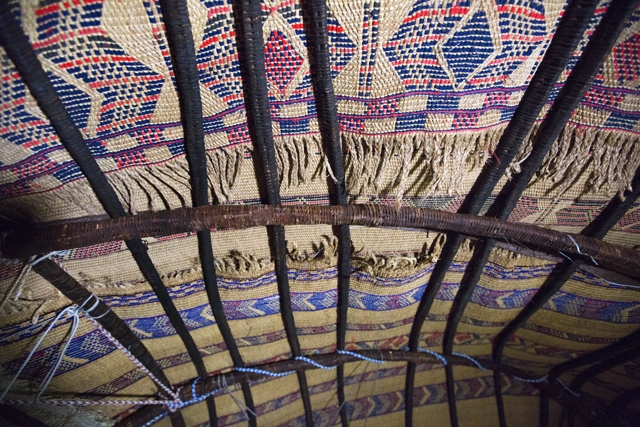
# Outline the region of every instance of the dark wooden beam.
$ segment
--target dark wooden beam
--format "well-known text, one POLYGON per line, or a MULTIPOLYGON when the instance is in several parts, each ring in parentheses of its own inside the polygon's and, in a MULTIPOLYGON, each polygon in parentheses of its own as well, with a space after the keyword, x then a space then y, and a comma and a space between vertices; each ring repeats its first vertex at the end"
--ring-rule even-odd
MULTIPOLYGON (((497 199, 486 214, 499 219, 507 220, 536 172, 590 86, 603 61, 610 51, 622 30, 627 17, 636 8, 629 6, 629 2, 619 1, 613 3, 580 58, 560 92, 534 138, 532 151, 521 166, 521 172, 503 187, 497 199)), ((450 353, 453 348, 453 342, 458 325, 466 307, 473 294, 488 258, 495 245, 493 241, 485 241, 474 254, 468 266, 455 298, 447 324, 443 343, 445 353, 450 353)), ((457 427, 454 390, 449 390, 449 404, 453 427, 457 427)), ((454 385, 453 369, 447 369, 447 384, 454 385)), ((506 421, 503 416, 503 411, 499 410, 501 417, 501 425, 506 426, 506 421)), ((499 390, 496 395, 501 395, 499 390)))
MULTIPOLYGON (((334 353, 308 356, 312 361, 324 366, 334 366, 352 362, 361 361, 363 357, 390 362, 404 362, 434 364, 442 363, 442 359, 446 360, 447 365, 455 365, 473 367, 478 367, 475 363, 464 357, 453 355, 434 354, 399 350, 360 350, 346 354, 334 353)), ((318 367, 301 360, 290 359, 252 367, 254 372, 233 371, 224 374, 211 376, 204 380, 197 381, 196 394, 200 396, 212 392, 217 392, 219 382, 223 378, 227 385, 231 386, 242 381, 254 381, 271 377, 265 371, 275 374, 296 371, 305 371, 311 369, 318 369, 318 367)), ((118 423, 116 427, 137 427, 166 411, 166 408, 155 406, 148 406, 140 409, 118 423)), ((533 379, 532 375, 519 369, 502 364, 495 364, 492 360, 477 360, 484 369, 496 370, 507 375, 528 379, 533 379)), ((570 393, 560 387, 551 387, 550 395, 554 400, 558 400, 562 405, 574 407, 580 405, 570 393)), ((181 399, 186 402, 193 398, 191 394, 193 380, 183 385, 181 392, 181 399)), ((587 413, 583 413, 578 410, 580 416, 586 420, 593 418, 587 413)), ((540 388, 545 387, 545 383, 535 383, 535 387, 540 388)))
MULTIPOLYGON (((640 329, 639 329, 614 343, 574 359, 568 360, 554 367, 549 373, 548 381, 552 383, 556 382, 564 373, 592 364, 597 363, 615 356, 636 346, 640 345, 640 329)), ((549 427, 549 397, 545 390, 541 391, 540 408, 540 427, 549 427)))
MULTIPOLYGON (((615 423, 621 424, 620 421, 625 419, 628 423, 630 421, 626 419, 624 412, 627 407, 632 403, 640 399, 640 387, 635 387, 620 395, 611 402, 605 411, 605 416, 615 423)), ((589 427, 600 427, 595 421, 589 427)), ((629 425, 633 425, 630 422, 629 425)))
MULTIPOLYGON (((148 370, 166 386, 171 388, 171 384, 160 367, 143 344, 120 317, 115 314, 103 301, 99 300, 94 309, 87 313, 92 317, 141 363, 148 370)), ((54 261, 50 259, 45 259, 33 265, 33 270, 50 283, 77 306, 87 307, 93 305, 94 295, 90 292, 54 261)))
MULTIPOLYGON (((597 4, 597 0, 572 0, 567 7, 561 21, 542 61, 531 81, 511 120, 500 139, 492 157, 487 162, 460 208, 459 213, 475 215, 479 213, 490 195, 517 153, 547 100, 556 82, 568 63, 588 24, 597 4)), ((417 310, 410 334, 409 349, 415 351, 419 344, 420 332, 445 276, 464 238, 458 234, 449 233, 438 262, 437 261, 417 310)), ((415 366, 408 366, 405 396, 412 396, 415 366)), ((406 406, 405 426, 412 426, 412 401, 408 398, 406 406)), ((455 402, 450 400, 451 422, 456 426, 455 402)))
MULTIPOLYGON (((193 206, 209 206, 207 162, 204 141, 203 114, 198 73, 189 13, 186 0, 160 0, 161 4, 179 97, 186 156, 189 166, 193 206)), ((243 367, 244 363, 228 323, 219 292, 210 231, 203 230, 197 232, 198 247, 205 287, 214 318, 235 367, 243 367)), ((250 426, 255 427, 257 423, 251 390, 248 384, 242 384, 242 390, 245 403, 248 408, 250 426)), ((210 416, 213 427, 217 424, 217 420, 210 416)))
MULTIPOLYGON (((78 306, 88 308, 95 302, 94 297, 98 301, 94 308, 88 314, 94 318, 105 330, 125 348, 156 378, 167 388, 172 389, 171 384, 161 368, 144 345, 121 318, 114 313, 105 303, 98 299, 54 261, 50 259, 45 259, 33 265, 33 270, 41 276, 57 289, 66 297, 78 306)), ((173 427, 179 427, 184 424, 178 410, 172 418, 173 427)), ((160 392, 166 395, 165 391, 160 392)))
MULTIPOLYGON (((637 346, 602 361, 579 373, 572 381, 569 386, 570 389, 576 393, 580 393, 583 386, 597 376, 618 366, 634 360, 640 357, 640 345, 637 346)), ((575 417, 576 415, 574 411, 568 411, 568 427, 573 427, 575 423, 575 417)))
MULTIPOLYGON (((279 179, 276 160, 266 76, 261 5, 260 0, 234 0, 233 4, 236 23, 236 36, 240 66, 242 74, 245 105, 250 135, 254 149, 253 154, 256 177, 263 203, 279 206, 281 202, 279 187, 279 179)), ((283 225, 272 225, 267 228, 274 261, 279 295, 281 315, 289 344, 294 357, 302 356, 291 304, 291 299, 286 262, 286 248, 285 231, 283 225)), ((313 416, 305 372, 299 372, 298 377, 307 426, 313 426, 313 416)))
MULTIPOLYGON (((9 2, 0 2, 0 39, 0 43, 18 70, 30 92, 54 128, 64 146, 81 169, 104 209, 113 218, 123 217, 127 215, 115 192, 102 172, 84 140, 80 130, 76 127, 40 63, 27 37, 12 14, 9 2)), ((204 377, 207 373, 199 352, 183 321, 173 303, 152 262, 142 241, 138 239, 125 241, 141 271, 155 292, 169 319, 180 336, 199 374, 204 377)))
MULTIPOLYGON (((506 344, 513 334, 521 327, 560 289, 579 267, 580 265, 567 259, 555 266, 553 271, 522 311, 500 332, 494 341, 493 348, 493 356, 495 361, 499 362, 502 357, 502 353, 506 344)), ((600 239, 604 237, 612 226, 616 224, 633 205, 640 195, 640 167, 636 172, 630 190, 625 191, 623 200, 617 197, 611 200, 599 215, 582 231, 582 235, 600 239)), ((548 424, 548 411, 543 407, 541 413, 540 421, 542 425, 548 424)), ((496 384, 496 396, 499 408, 504 408, 499 388, 496 384)), ((500 381, 499 373, 495 375, 495 380, 500 381)), ((544 405, 544 394, 540 403, 544 405)))
MULTIPOLYGON (((307 35, 311 74, 318 120, 326 160, 332 172, 332 177, 327 177, 330 190, 331 205, 347 205, 344 162, 337 115, 337 108, 331 74, 327 17, 327 8, 325 0, 305 0, 301 2, 307 35)), ((334 226, 334 233, 338 239, 338 257, 337 270, 338 274, 337 331, 337 350, 344 350, 347 325, 348 305, 351 265, 351 243, 349 225, 334 226)), ((348 421, 344 390, 344 365, 339 365, 337 369, 337 391, 342 427, 348 427, 348 421)))
POLYGON ((523 245, 553 251, 560 251, 577 259, 581 257, 578 250, 587 257, 593 256, 602 268, 615 270, 632 278, 640 278, 640 254, 631 248, 606 242, 581 234, 570 234, 525 223, 513 223, 492 218, 459 214, 423 208, 403 207, 397 210, 394 206, 372 205, 323 206, 311 205, 281 206, 249 205, 221 205, 192 208, 183 208, 169 211, 151 212, 129 217, 78 222, 74 221, 33 228, 26 231, 8 233, 1 245, 3 256, 16 258, 15 253, 25 257, 35 254, 147 236, 163 236, 209 229, 241 229, 275 224, 284 225, 292 224, 305 225, 327 224, 332 225, 345 224, 376 227, 380 226, 429 229, 464 234, 471 237, 478 237, 503 241, 515 239, 523 245))

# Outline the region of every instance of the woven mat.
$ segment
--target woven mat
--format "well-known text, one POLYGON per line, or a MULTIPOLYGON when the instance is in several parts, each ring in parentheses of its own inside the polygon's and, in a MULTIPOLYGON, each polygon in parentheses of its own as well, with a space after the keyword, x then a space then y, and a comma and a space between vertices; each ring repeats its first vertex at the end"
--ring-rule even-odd
MULTIPOLYGON (((497 143, 548 46, 564 6, 564 1, 359 1, 329 0, 329 42, 350 202, 400 204, 456 211, 497 143)), ((159 4, 155 1, 80 0, 72 2, 20 2, 19 18, 53 84, 124 205, 132 213, 190 205, 191 198, 178 104, 159 4)), ((640 162, 640 11, 636 13, 510 219, 575 232, 589 223, 612 197, 624 191, 640 162)), ((76 165, 70 158, 8 58, 0 48, 0 215, 17 221, 36 222, 105 214, 76 165)), ((268 0, 263 3, 266 64, 283 204, 328 204, 327 168, 321 146, 299 3, 268 0)), ((437 233, 351 227, 353 255, 347 339, 348 349, 404 348, 418 303, 442 246, 437 233)), ((259 199, 244 106, 230 1, 189 0, 202 98, 211 195, 220 203, 259 203, 259 199)), ((579 270, 559 293, 516 334, 505 350, 505 362, 540 375, 559 362, 612 343, 640 325, 636 291, 619 289, 579 270)), ((276 282, 265 229, 212 233, 225 310, 244 361, 253 364, 290 357, 280 315, 276 282)), ((150 350, 174 385, 197 376, 182 344, 122 242, 74 250, 62 260, 68 272, 109 304, 150 350)), ((286 227, 293 309, 304 353, 335 351, 337 257, 330 227, 286 227)), ((488 357, 494 335, 523 308, 553 267, 552 263, 494 250, 458 330, 454 349, 476 357, 488 357)), ((151 256, 204 357, 207 370, 218 373, 232 368, 204 292, 195 236, 183 235, 148 240, 151 256)), ((84 320, 50 388, 57 393, 79 397, 150 396, 155 391, 152 382, 84 320)), ((347 363, 345 388, 352 425, 403 425, 405 364, 347 363)), ((0 360, 5 378, 17 371, 40 330, 31 319, 51 320, 69 302, 33 272, 16 302, 11 299, 0 314, 0 339, 20 331, 19 338, 3 345, 0 360)), ((304 413, 295 376, 260 382, 252 386, 259 426, 302 425, 304 413)), ((471 368, 456 368, 456 394, 461 426, 494 425, 497 419, 490 374, 471 368)), ((448 424, 443 368, 439 365, 421 365, 416 377, 414 418, 438 425, 448 424)), ((459 252, 422 331, 422 344, 439 352, 448 313, 472 251, 459 252)), ((338 425, 335 372, 308 372, 312 404, 318 425, 338 425)), ((507 420, 514 425, 537 425, 537 390, 527 383, 504 380, 507 420)), ((49 334, 23 374, 26 390, 46 375, 69 325, 63 321, 49 334)), ((607 403, 615 387, 627 389, 640 384, 638 364, 626 364, 619 372, 601 376, 584 391, 607 403)), ((605 238, 629 246, 640 244, 640 216, 636 205, 605 238)), ((228 394, 216 396, 220 426, 247 425, 242 412, 228 394)), ((207 425, 207 409, 203 403, 182 410, 187 426, 207 425)), ((16 263, 0 266, 0 292, 5 293, 22 266, 16 263)), ((89 411, 108 424, 134 408, 124 406, 89 411)), ((583 40, 540 116, 540 123, 585 45, 583 40)), ((529 137, 508 173, 514 175, 531 148, 529 137)), ((602 1, 591 24, 592 30, 606 10, 602 1)))

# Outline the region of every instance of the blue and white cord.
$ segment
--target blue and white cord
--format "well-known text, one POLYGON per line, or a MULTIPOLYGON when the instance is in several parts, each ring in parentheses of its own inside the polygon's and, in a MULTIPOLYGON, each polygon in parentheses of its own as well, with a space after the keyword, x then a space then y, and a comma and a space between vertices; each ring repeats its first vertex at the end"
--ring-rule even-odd
POLYGON ((380 364, 384 364, 386 360, 381 360, 368 357, 351 351, 345 350, 337 350, 336 352, 340 354, 347 355, 349 355, 356 358, 370 362, 380 364))
POLYGON ((303 356, 299 356, 294 359, 296 360, 303 361, 312 365, 320 369, 327 370, 332 370, 338 367, 336 366, 328 366, 322 365, 309 358, 303 356))
POLYGON ((277 373, 264 370, 256 368, 246 367, 236 367, 235 370, 241 372, 260 374, 278 378, 282 377, 287 376, 296 372, 295 370, 277 373))
POLYGON ((482 365, 481 365, 479 361, 478 361, 474 358, 468 355, 462 353, 452 352, 452 355, 462 357, 470 361, 475 364, 478 368, 484 371, 488 371, 489 370, 482 365))

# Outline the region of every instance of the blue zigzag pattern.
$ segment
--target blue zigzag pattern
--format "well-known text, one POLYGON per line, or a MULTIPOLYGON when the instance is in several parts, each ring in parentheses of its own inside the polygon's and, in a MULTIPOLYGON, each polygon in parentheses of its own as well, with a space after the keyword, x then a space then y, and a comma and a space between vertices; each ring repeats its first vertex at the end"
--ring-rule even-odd
MULTIPOLYGON (((562 291, 555 295, 545 309, 554 310, 568 315, 617 323, 640 323, 640 307, 633 303, 589 299, 562 291)), ((377 311, 395 310, 411 306, 419 301, 427 284, 403 293, 387 295, 380 295, 354 290, 350 291, 349 306, 355 310, 377 311)), ((69 358, 64 360, 58 373, 74 369, 108 354, 114 349, 95 331, 73 339, 67 354, 69 358)), ((258 299, 233 301, 224 301, 225 312, 231 321, 279 314, 279 298, 277 294, 258 299)), ((483 306, 493 308, 518 308, 524 306, 536 290, 500 291, 479 287, 474 294, 473 302, 483 306)), ((292 292, 292 306, 294 311, 314 311, 336 309, 337 295, 335 289, 323 292, 292 292)), ((140 339, 159 338, 176 334, 165 315, 124 320, 140 339)), ((209 305, 205 303, 180 312, 189 329, 193 330, 213 325, 213 318, 209 305)), ((129 297, 104 297, 105 302, 114 307, 152 303, 155 297, 151 292, 129 297)), ((14 339, 23 339, 38 333, 54 315, 48 315, 41 324, 25 327, 24 323, 4 330, 1 338, 20 332, 14 339)), ((33 366, 39 364, 41 368, 29 367, 26 374, 37 378, 43 366, 48 365, 59 347, 55 345, 36 352, 33 366)), ((204 291, 201 281, 172 289, 172 298, 176 299, 204 291)), ((437 297, 441 300, 453 300, 459 284, 445 283, 437 297)), ((6 364, 8 371, 15 371, 22 362, 22 358, 6 364)), ((308 273, 304 276, 298 276, 298 280, 313 280, 318 277, 308 273)), ((384 326, 397 327, 406 323, 401 319, 384 326)), ((335 275, 335 268, 322 272, 323 277, 335 275)), ((59 322, 56 328, 67 327, 68 320, 59 322)), ((266 275, 261 282, 275 279, 274 275, 266 275)), ((420 272, 407 282, 423 276, 425 272, 420 272)), ((350 324, 351 329, 360 330, 360 325, 350 324)), ((296 277, 296 271, 289 271, 292 279, 296 277)), ((553 331, 540 331, 544 333, 554 335, 553 331)), ((537 272, 543 275, 543 268, 537 272)))

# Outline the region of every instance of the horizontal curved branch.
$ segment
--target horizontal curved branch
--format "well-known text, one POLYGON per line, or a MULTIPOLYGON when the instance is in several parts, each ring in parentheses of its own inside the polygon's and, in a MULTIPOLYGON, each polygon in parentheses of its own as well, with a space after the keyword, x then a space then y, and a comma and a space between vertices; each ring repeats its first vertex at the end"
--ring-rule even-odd
MULTIPOLYGON (((244 381, 254 381, 269 378, 269 375, 253 372, 232 371, 224 374, 210 376, 205 379, 194 379, 181 386, 181 401, 189 401, 196 397, 192 395, 192 384, 196 382, 196 395, 201 396, 218 390, 221 383, 231 387, 244 381)), ((443 362, 435 355, 430 353, 387 350, 361 350, 352 352, 371 359, 382 360, 386 362, 399 361, 436 364, 443 362)), ((137 427, 167 411, 167 408, 156 405, 148 405, 138 410, 119 422, 115 427, 137 427)), ((294 371, 303 371, 311 369, 318 369, 318 367, 302 360, 290 359, 252 367, 277 374, 294 371)), ((322 366, 332 367, 351 362, 363 361, 361 359, 350 354, 329 353, 331 354, 311 355, 307 358, 322 366)), ((526 372, 504 365, 498 365, 488 360, 481 360, 481 365, 486 369, 494 369, 509 375, 528 377, 526 372)), ((438 355, 449 364, 477 367, 472 361, 463 357, 452 355, 448 356, 438 355)))
POLYGON ((442 231, 451 231, 471 236, 514 242, 532 247, 542 247, 575 255, 593 256, 604 268, 615 270, 634 278, 640 278, 640 254, 631 248, 612 244, 577 234, 569 234, 528 224, 503 221, 491 218, 453 213, 430 209, 405 207, 398 209, 394 207, 378 205, 320 206, 301 205, 293 206, 240 205, 223 205, 180 209, 146 213, 119 218, 45 225, 8 233, 1 245, 3 257, 24 258, 36 254, 98 244, 113 241, 155 236, 161 236, 212 229, 241 229, 269 225, 315 224, 381 226, 424 228, 442 231))
MULTIPOLYGON (((260 371, 267 371, 274 374, 299 372, 319 368, 303 360, 288 359, 252 367, 257 368, 255 372, 246 372, 233 371, 217 375, 212 375, 204 379, 194 379, 182 385, 180 395, 182 402, 188 402, 196 397, 218 392, 225 393, 219 384, 226 384, 229 388, 246 381, 250 382, 270 377, 260 371), (193 385, 195 381, 196 396, 192 396, 193 385)), ((308 356, 314 363, 327 367, 331 367, 364 360, 363 357, 388 362, 410 362, 418 364, 438 364, 445 360, 447 364, 459 366, 480 367, 469 359, 459 356, 434 353, 416 352, 397 350, 358 350, 349 353, 334 353, 308 356)), ((578 416, 587 421, 593 420, 594 416, 580 407, 580 401, 560 387, 544 382, 532 384, 538 388, 549 388, 549 395, 563 405, 567 405, 575 409, 578 416)), ((149 405, 141 408, 117 423, 115 427, 138 427, 166 412, 168 408, 156 405, 149 405)), ((526 380, 533 379, 531 374, 516 368, 484 359, 477 362, 485 369, 503 373, 510 376, 526 380)))

